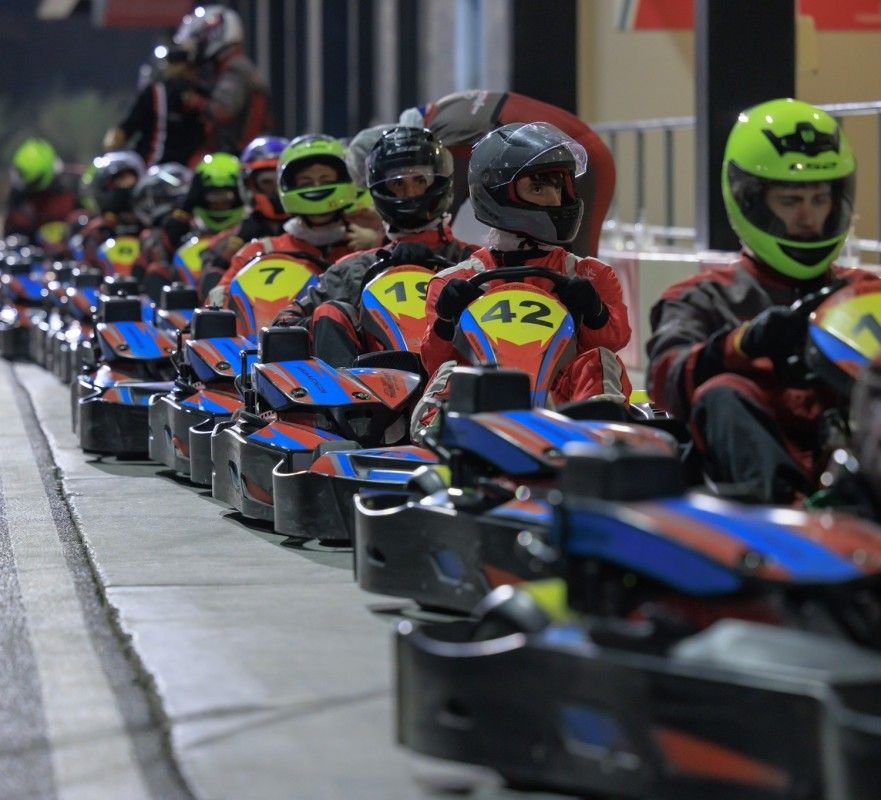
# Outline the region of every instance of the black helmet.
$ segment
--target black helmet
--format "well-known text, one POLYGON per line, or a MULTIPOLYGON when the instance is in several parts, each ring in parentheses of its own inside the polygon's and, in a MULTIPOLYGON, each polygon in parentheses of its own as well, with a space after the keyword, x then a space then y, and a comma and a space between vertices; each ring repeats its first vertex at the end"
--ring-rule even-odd
POLYGON ((583 212, 583 202, 576 194, 573 179, 587 170, 587 154, 584 147, 547 122, 531 123, 511 123, 490 132, 474 146, 469 166, 468 181, 471 199, 476 219, 491 227, 511 232, 548 244, 565 244, 573 239, 579 227, 583 212), (562 173, 562 204, 558 206, 540 206, 520 199, 514 189, 517 180, 528 175, 553 172, 562 173))
POLYGON ((366 168, 367 185, 377 211, 393 228, 410 230, 422 227, 442 217, 451 204, 453 187, 452 179, 453 161, 451 154, 427 129, 398 126, 383 132, 367 157, 366 168), (389 187, 389 182, 415 175, 423 176, 426 181, 426 193, 416 196, 399 198, 389 187))
POLYGON ((160 224, 168 214, 182 205, 192 181, 192 171, 185 166, 175 162, 152 165, 134 187, 133 202, 135 212, 142 225, 150 227, 160 224))
POLYGON ((97 209, 102 213, 120 213, 133 210, 132 202, 134 186, 145 173, 144 162, 135 151, 112 151, 96 157, 92 162, 92 176, 87 189, 97 209), (130 187, 113 187, 114 179, 123 173, 130 173, 135 177, 130 187))

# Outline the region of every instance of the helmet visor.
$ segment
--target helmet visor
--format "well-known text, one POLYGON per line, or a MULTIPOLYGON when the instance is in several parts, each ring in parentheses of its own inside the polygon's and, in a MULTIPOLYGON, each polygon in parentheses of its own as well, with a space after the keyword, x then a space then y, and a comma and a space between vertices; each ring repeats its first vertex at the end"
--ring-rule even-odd
POLYGON ((449 179, 453 172, 453 159, 449 151, 437 142, 420 142, 411 147, 401 147, 399 151, 391 155, 387 154, 381 155, 375 150, 370 153, 367 162, 367 186, 371 189, 385 187, 389 182, 408 179, 424 182, 426 188, 440 179, 449 179))
POLYGON ((748 222, 763 232, 777 239, 795 242, 821 242, 846 234, 850 227, 855 194, 855 174, 828 180, 800 181, 779 181, 758 177, 740 168, 733 160, 728 166, 728 179, 733 199, 748 222))
MULTIPOLYGON (((507 136, 505 150, 497 160, 500 168, 487 170, 483 178, 484 186, 491 191, 509 183, 511 179, 511 166, 520 165, 517 169, 517 176, 556 170, 571 171, 573 179, 587 172, 588 156, 584 147, 551 124, 543 122, 525 124, 507 136)), ((479 141, 475 148, 481 147, 479 141)))

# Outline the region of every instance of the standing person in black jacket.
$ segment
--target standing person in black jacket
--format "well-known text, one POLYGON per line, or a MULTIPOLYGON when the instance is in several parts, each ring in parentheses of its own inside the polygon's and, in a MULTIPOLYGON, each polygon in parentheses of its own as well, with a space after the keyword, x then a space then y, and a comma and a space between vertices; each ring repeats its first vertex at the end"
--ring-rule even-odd
POLYGON ((206 130, 201 113, 184 105, 184 97, 199 89, 193 65, 188 63, 187 51, 180 47, 172 46, 168 50, 161 68, 161 76, 144 87, 137 96, 126 116, 117 126, 107 131, 103 143, 107 150, 122 150, 128 141, 135 139, 133 149, 141 156, 147 166, 174 161, 191 167, 205 154, 206 130))

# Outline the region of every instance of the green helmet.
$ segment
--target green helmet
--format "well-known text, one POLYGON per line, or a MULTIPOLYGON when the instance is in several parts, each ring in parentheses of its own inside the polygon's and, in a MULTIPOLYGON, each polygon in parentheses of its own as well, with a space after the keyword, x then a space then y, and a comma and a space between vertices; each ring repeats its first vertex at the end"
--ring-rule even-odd
POLYGON ((15 151, 12 158, 12 172, 13 181, 18 187, 34 191, 43 191, 48 188, 58 171, 58 158, 52 145, 46 140, 39 138, 28 138, 15 151))
POLYGON ((356 188, 350 177, 344 161, 345 149, 341 142, 328 136, 318 135, 308 135, 295 138, 282 153, 277 166, 278 188, 282 206, 291 215, 322 215, 347 209, 355 203, 356 188), (336 170, 336 181, 327 184, 297 186, 297 177, 301 172, 314 164, 325 164, 336 170))
POLYGON ((239 191, 239 179, 240 163, 238 158, 228 153, 219 152, 204 156, 195 169, 191 192, 191 199, 194 215, 209 232, 218 232, 234 225, 242 219, 244 212, 244 204, 239 191))
POLYGON ((855 194, 855 160, 849 143, 837 122, 827 113, 809 104, 791 99, 779 99, 760 104, 741 113, 727 140, 722 169, 722 192, 730 223, 745 247, 759 259, 786 276, 802 280, 814 279, 826 270, 839 252, 849 232, 855 194), (784 203, 813 210, 814 219, 782 219, 786 216, 784 203))

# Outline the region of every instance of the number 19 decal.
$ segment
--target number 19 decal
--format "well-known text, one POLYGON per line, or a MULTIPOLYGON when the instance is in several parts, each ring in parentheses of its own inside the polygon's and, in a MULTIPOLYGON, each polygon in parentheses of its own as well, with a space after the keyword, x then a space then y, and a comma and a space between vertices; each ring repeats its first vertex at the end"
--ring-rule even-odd
MULTIPOLYGON (((403 281, 397 281, 389 286, 384 290, 383 294, 388 295, 394 292, 394 298, 397 303, 403 303, 407 301, 407 284, 403 281)), ((414 284, 416 292, 420 300, 425 300, 427 292, 427 281, 420 281, 414 284)))

